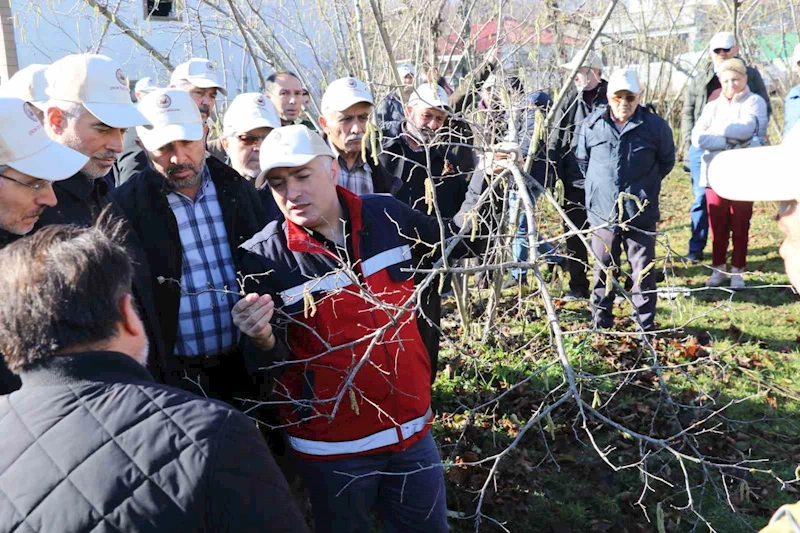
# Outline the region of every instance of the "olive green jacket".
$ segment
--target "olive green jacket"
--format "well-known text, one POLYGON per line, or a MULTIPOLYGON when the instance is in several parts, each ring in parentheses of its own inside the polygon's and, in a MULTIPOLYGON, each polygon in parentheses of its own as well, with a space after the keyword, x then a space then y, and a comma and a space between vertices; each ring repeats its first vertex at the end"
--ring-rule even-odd
MULTIPOLYGON (((688 160, 689 149, 691 142, 692 129, 697 122, 707 102, 707 87, 715 75, 712 63, 708 63, 703 71, 698 72, 690 81, 684 93, 681 127, 681 137, 684 160, 688 160)), ((747 66, 748 86, 752 92, 761 96, 766 101, 768 119, 771 114, 772 110, 765 84, 759 72, 755 68, 747 66)))

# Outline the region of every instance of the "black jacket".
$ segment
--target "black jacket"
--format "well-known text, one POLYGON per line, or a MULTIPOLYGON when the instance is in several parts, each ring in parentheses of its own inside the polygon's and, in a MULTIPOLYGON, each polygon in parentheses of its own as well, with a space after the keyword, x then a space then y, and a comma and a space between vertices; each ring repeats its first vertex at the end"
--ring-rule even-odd
POLYGON ((584 189, 584 178, 579 168, 575 157, 576 149, 578 144, 580 127, 589 116, 597 109, 608 105, 607 96, 607 80, 600 80, 592 102, 588 103, 584 101, 582 93, 578 92, 574 84, 570 85, 567 93, 556 110, 548 140, 548 159, 554 167, 557 178, 564 182, 565 187, 580 189, 584 189))
MULTIPOLYGON (((110 213, 117 217, 123 215, 118 205, 112 202, 108 185, 103 179, 92 180, 79 173, 68 179, 52 183, 58 204, 44 211, 33 231, 42 227, 54 224, 73 224, 81 226, 92 226, 100 213, 111 203, 110 213)), ((150 343, 150 356, 148 369, 158 381, 163 382, 165 378, 165 351, 157 311, 158 307, 154 305, 153 294, 148 264, 140 242, 134 234, 129 233, 126 244, 134 262, 133 295, 137 303, 140 316, 145 326, 150 343)))
POLYGON ((123 151, 118 156, 113 168, 113 172, 116 184, 118 186, 126 182, 139 173, 151 167, 150 160, 147 153, 137 142, 138 136, 135 128, 129 128, 126 132, 123 138, 123 151))
POLYGON ((3 442, 0 452, 0 531, 87 533, 91 531, 123 531, 129 533, 183 531, 216 533, 253 531, 308 532, 305 523, 294 502, 286 482, 253 422, 227 405, 154 383, 147 371, 127 355, 116 352, 91 352, 55 357, 22 373, 22 389, 0 399, 0 434, 3 442))
MULTIPOLYGON (((20 388, 20 379, 10 371, 6 366, 3 359, 2 353, 0 353, 0 396, 10 393, 20 388)), ((0 229, 0 249, 1 249, 21 237, 4 230, 0 229)))
POLYGON ((444 218, 451 218, 455 216, 465 199, 469 182, 476 167, 476 163, 471 146, 464 145, 464 140, 457 134, 453 135, 452 144, 446 143, 432 146, 430 150, 430 160, 427 162, 425 152, 415 152, 411 150, 406 141, 402 138, 404 121, 385 124, 383 134, 383 150, 380 156, 381 163, 387 172, 401 181, 401 186, 395 197, 413 208, 426 212, 425 199, 425 182, 428 177, 427 167, 430 171, 436 191, 439 207, 444 218), (418 163, 411 162, 416 159, 420 159, 418 163))
MULTIPOLYGON (((165 178, 150 168, 114 191, 114 197, 132 226, 133 231, 142 243, 149 264, 154 301, 158 310, 167 360, 172 356, 178 329, 178 319, 181 291, 180 285, 175 283, 159 283, 159 278, 179 280, 182 276, 182 251, 180 237, 175 217, 169 205, 164 185, 165 178)), ((206 161, 217 192, 236 272, 240 271, 237 248, 265 226, 268 220, 260 198, 255 188, 231 168, 210 156, 206 161)), ((247 353, 257 359, 259 355, 247 353)))

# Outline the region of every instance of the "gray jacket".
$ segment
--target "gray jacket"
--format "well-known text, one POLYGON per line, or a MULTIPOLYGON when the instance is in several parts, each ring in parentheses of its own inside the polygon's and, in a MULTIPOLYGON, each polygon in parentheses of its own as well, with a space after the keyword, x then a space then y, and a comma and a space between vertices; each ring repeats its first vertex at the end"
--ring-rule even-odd
MULTIPOLYGON (((704 70, 695 75, 691 80, 684 93, 681 127, 681 139, 684 159, 688 159, 689 148, 691 144, 692 130, 699 119, 706 104, 708 96, 707 87, 716 75, 713 68, 713 64, 709 63, 704 70)), ((748 85, 750 91, 762 97, 767 105, 767 119, 771 114, 772 110, 765 84, 759 72, 754 67, 747 67, 748 85)))
POLYGON ((608 109, 599 109, 586 120, 577 149, 576 159, 585 179, 586 203, 588 220, 592 226, 618 222, 619 212, 618 198, 623 192, 637 198, 644 208, 641 214, 636 200, 625 198, 622 202, 622 220, 640 229, 652 229, 659 218, 659 197, 662 179, 672 170, 675 160, 675 148, 671 129, 664 119, 640 106, 620 133, 615 126, 608 109))

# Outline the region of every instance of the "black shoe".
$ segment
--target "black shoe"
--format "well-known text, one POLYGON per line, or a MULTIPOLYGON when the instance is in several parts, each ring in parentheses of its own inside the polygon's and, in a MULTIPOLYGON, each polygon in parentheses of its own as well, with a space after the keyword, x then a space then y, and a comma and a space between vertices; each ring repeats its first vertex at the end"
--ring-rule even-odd
POLYGON ((589 300, 589 292, 582 290, 570 290, 560 299, 564 302, 573 302, 585 300, 589 300))
POLYGON ((705 254, 701 251, 697 252, 689 252, 686 257, 686 260, 690 262, 691 263, 698 263, 702 262, 704 255, 705 254))

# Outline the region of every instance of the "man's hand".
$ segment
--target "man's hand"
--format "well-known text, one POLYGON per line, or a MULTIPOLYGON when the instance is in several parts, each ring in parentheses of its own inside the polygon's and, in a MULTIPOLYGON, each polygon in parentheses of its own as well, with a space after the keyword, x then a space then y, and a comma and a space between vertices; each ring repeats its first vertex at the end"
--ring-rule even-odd
POLYGON ((270 321, 274 312, 274 303, 270 295, 260 296, 254 292, 243 297, 234 307, 232 311, 233 323, 260 348, 266 351, 275 347, 276 341, 270 321))

